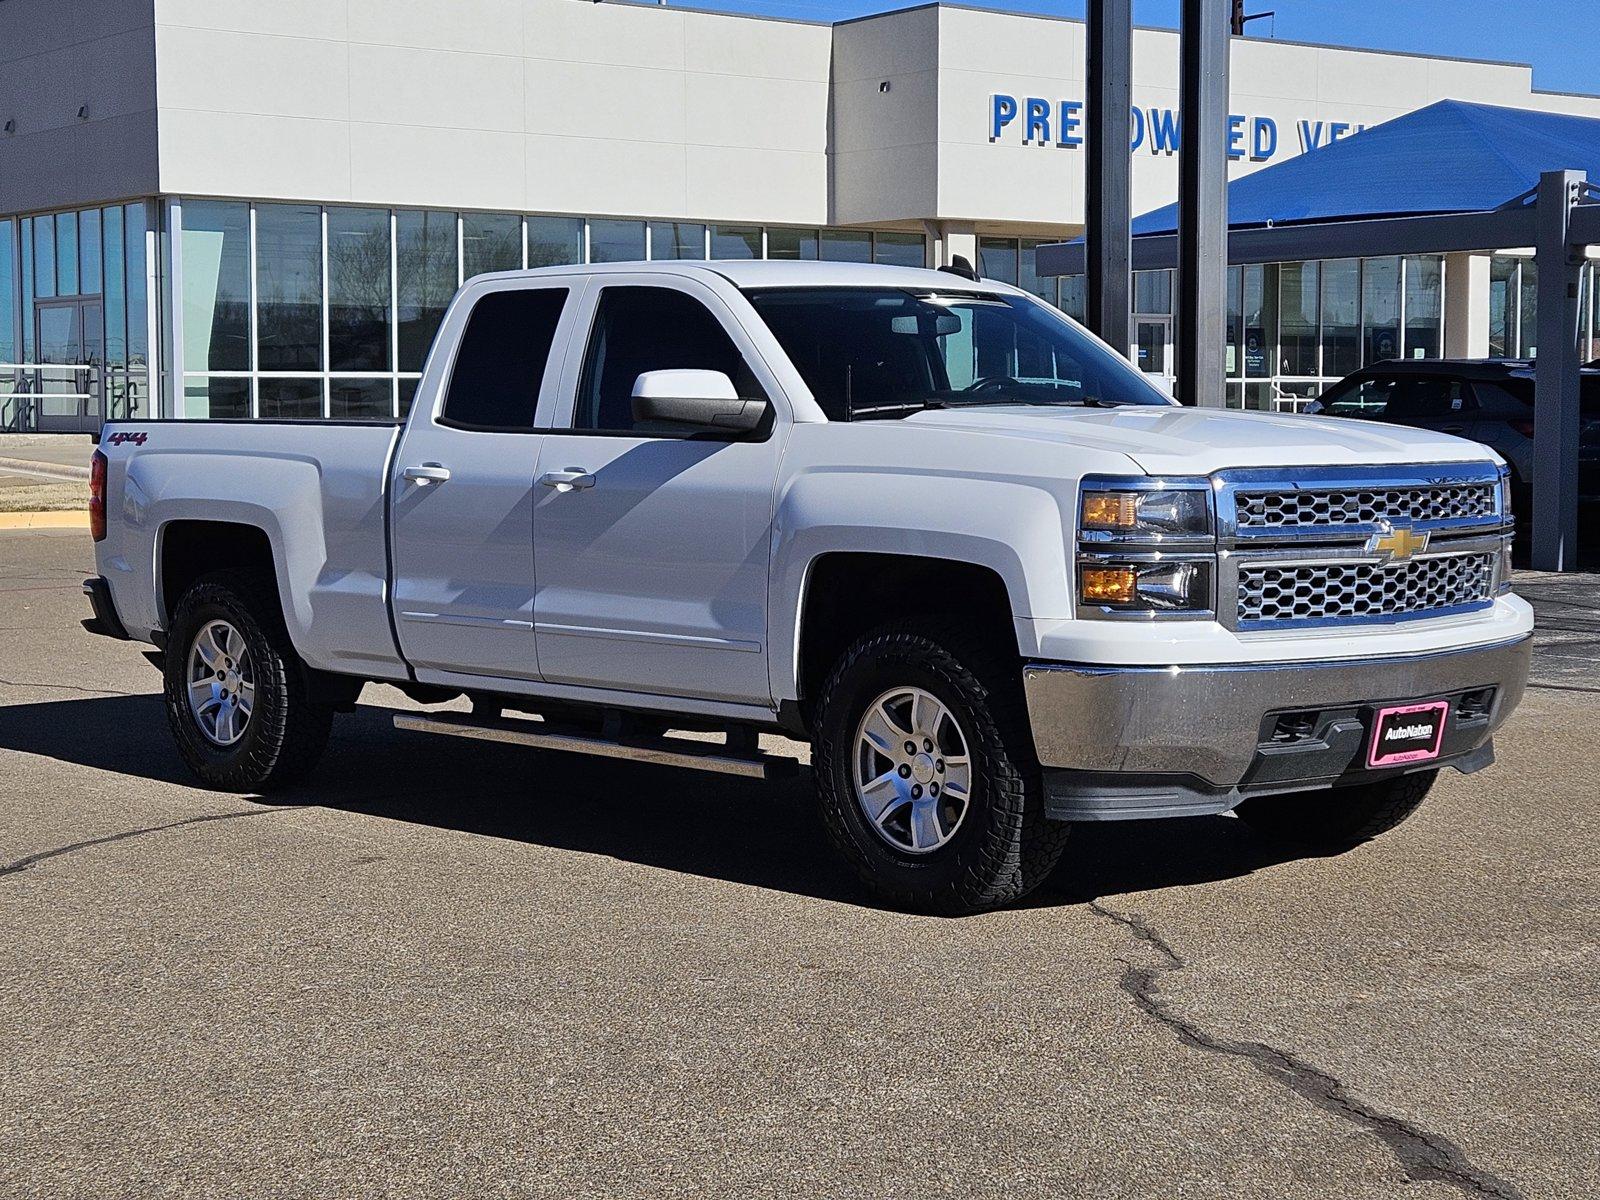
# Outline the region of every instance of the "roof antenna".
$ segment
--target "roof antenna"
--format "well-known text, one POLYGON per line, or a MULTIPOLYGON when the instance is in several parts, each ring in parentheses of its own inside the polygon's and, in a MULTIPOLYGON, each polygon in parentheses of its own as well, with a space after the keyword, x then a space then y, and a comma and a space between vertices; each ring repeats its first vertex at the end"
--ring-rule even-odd
POLYGON ((975 282, 980 280, 980 276, 966 257, 959 255, 954 255, 950 263, 939 267, 938 270, 958 276, 975 282))

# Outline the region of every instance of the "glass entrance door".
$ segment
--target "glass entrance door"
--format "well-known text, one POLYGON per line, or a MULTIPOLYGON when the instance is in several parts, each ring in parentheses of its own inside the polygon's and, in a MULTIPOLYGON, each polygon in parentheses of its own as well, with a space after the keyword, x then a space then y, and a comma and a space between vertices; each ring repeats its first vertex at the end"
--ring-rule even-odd
POLYGON ((1172 373, 1171 318, 1163 315, 1145 316, 1135 314, 1134 319, 1134 342, 1131 348, 1131 357, 1136 367, 1170 394, 1172 387, 1172 373))
POLYGON ((37 427, 40 431, 97 432, 104 420, 102 385, 104 357, 104 326, 102 301, 97 298, 37 302, 36 306, 38 363, 42 367, 35 380, 37 427))

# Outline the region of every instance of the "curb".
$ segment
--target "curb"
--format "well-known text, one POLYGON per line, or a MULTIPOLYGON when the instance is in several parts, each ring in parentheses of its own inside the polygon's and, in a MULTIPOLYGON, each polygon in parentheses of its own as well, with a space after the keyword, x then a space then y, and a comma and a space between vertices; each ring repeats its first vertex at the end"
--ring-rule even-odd
POLYGON ((67 509, 67 511, 51 511, 10 513, 0 512, 0 531, 33 530, 87 530, 89 526, 88 512, 67 509))
POLYGON ((65 481, 88 481, 91 476, 90 468, 5 457, 0 457, 0 473, 13 472, 65 481))

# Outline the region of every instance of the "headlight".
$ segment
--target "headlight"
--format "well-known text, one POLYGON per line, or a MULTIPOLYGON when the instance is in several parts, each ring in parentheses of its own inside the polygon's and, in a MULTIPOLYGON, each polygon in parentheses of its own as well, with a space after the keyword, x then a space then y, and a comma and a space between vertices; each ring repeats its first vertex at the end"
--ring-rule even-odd
POLYGON ((1211 533, 1211 512, 1208 493, 1204 490, 1159 488, 1135 490, 1085 490, 1081 499, 1080 526, 1085 533, 1114 535, 1123 538, 1152 538, 1205 536, 1211 533))
POLYGON ((1079 598, 1083 605, 1123 611, 1177 612, 1182 611, 1202 612, 1211 608, 1210 566, 1205 562, 1085 562, 1079 566, 1079 598))

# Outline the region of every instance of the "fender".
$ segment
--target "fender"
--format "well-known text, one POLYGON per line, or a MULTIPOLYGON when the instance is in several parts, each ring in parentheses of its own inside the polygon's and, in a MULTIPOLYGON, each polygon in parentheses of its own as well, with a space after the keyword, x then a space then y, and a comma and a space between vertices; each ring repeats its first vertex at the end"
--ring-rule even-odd
POLYGON ((921 556, 968 563, 993 570, 1005 584, 1022 653, 1036 653, 1033 618, 1071 616, 1065 532, 1070 526, 1073 485, 1044 480, 976 478, 936 472, 817 468, 791 478, 780 496, 775 515, 769 603, 772 687, 777 700, 796 699, 799 689, 801 619, 810 567, 825 554, 842 551, 921 556))

